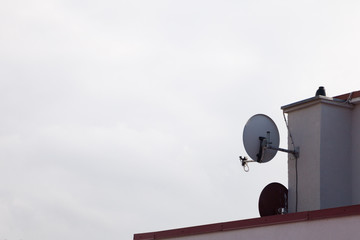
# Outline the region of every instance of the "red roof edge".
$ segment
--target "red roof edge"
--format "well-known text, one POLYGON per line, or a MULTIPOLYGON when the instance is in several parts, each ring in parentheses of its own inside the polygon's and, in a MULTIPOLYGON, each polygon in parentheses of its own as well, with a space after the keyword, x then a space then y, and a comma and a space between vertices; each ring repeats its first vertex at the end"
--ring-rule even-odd
POLYGON ((225 231, 245 229, 249 228, 267 226, 272 225, 315 220, 348 216, 356 215, 360 215, 360 205, 354 205, 350 206, 318 210, 294 213, 282 215, 277 215, 264 217, 235 221, 219 223, 197 226, 176 229, 154 232, 134 234, 134 240, 153 240, 171 238, 202 234, 225 231))
POLYGON ((334 98, 343 100, 347 100, 349 97, 351 93, 351 99, 354 98, 360 97, 360 91, 355 91, 355 92, 343 94, 338 96, 335 96, 334 98))

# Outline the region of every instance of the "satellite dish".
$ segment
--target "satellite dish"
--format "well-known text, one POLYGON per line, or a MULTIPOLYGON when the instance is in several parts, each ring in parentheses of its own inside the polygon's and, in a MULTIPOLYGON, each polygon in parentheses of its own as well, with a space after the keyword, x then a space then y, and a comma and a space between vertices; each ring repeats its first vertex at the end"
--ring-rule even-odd
POLYGON ((277 151, 273 149, 278 149, 280 140, 279 139, 279 132, 276 125, 271 118, 263 114, 256 114, 249 119, 246 124, 244 128, 243 135, 243 141, 245 149, 250 158, 258 162, 262 163, 267 162, 274 158, 277 152, 277 151))
POLYGON ((260 195, 259 202, 259 212, 261 217, 274 215, 283 214, 287 213, 287 207, 288 191, 286 187, 279 183, 274 182, 267 185, 262 191, 260 195))

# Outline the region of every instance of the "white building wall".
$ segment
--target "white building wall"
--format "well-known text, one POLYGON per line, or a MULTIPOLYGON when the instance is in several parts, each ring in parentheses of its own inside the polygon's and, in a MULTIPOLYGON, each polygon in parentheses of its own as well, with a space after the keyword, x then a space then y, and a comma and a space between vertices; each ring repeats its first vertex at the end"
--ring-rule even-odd
MULTIPOLYGON (((289 200, 288 205, 290 214, 296 210, 296 182, 298 196, 297 207, 297 212, 315 210, 336 207, 351 205, 353 202, 353 192, 358 191, 352 183, 353 168, 352 163, 352 157, 358 153, 352 152, 353 132, 352 126, 354 125, 353 111, 354 107, 343 102, 338 102, 326 97, 317 97, 283 107, 284 110, 288 115, 289 128, 296 146, 300 148, 300 155, 297 161, 297 167, 293 156, 289 154, 288 166, 289 182, 289 200)), ((290 137, 288 143, 289 149, 293 149, 290 137)), ((360 169, 360 165, 357 161, 357 168, 360 169)), ((360 184, 360 176, 358 182, 357 188, 360 184)), ((360 194, 357 199, 360 200, 360 194)))
POLYGON ((352 205, 352 188, 351 179, 352 171, 351 150, 352 140, 351 136, 352 128, 352 106, 347 104, 337 104, 321 103, 321 114, 320 155, 320 190, 321 196, 320 209, 352 205))
MULTIPOLYGON (((320 124, 321 108, 320 104, 317 104, 291 112, 288 116, 289 128, 292 134, 295 145, 300 147, 300 156, 297 162, 298 182, 298 211, 315 210, 320 209, 320 177, 319 173, 320 169, 320 161, 315 160, 320 158, 320 132, 321 128, 320 124), (306 196, 313 196, 310 198, 306 196)), ((288 168, 288 185, 289 191, 288 202, 289 212, 295 212, 296 198, 296 163, 294 157, 289 153, 288 168)), ((291 145, 291 141, 289 138, 289 149, 294 149, 291 145)))

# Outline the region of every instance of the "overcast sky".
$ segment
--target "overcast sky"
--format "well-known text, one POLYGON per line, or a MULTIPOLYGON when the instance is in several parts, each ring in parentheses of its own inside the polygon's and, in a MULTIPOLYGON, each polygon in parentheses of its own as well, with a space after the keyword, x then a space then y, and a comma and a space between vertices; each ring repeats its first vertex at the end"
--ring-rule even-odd
POLYGON ((280 107, 313 96, 319 86, 325 86, 328 97, 359 90, 360 62, 360 1, 186 1, 119 1, 41 0, 35 1, 1 0, 0 12, 0 240, 131 239, 137 233, 258 217, 257 203, 262 189, 270 182, 279 182, 287 186, 287 155, 279 152, 269 164, 251 164, 249 174, 243 170, 237 157, 246 155, 242 141, 242 131, 247 120, 256 113, 265 113, 275 121, 280 131, 281 147, 287 148, 287 132, 280 107))

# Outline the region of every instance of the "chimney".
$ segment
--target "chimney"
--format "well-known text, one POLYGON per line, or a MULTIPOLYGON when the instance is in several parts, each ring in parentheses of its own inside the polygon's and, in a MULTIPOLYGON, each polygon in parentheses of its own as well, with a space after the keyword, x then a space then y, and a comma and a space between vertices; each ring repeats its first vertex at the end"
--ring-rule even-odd
MULTIPOLYGON (((282 107, 283 112, 288 114, 289 134, 291 133, 295 146, 299 148, 300 154, 297 160, 294 159, 293 155, 289 154, 288 159, 288 185, 289 193, 288 204, 289 212, 296 212, 316 210, 335 207, 351 205, 360 203, 360 107, 359 100, 351 102, 349 99, 342 99, 326 97, 324 87, 320 87, 317 91, 314 97, 290 104, 282 107)), ((288 140, 289 149, 294 149, 290 137, 288 140)))

